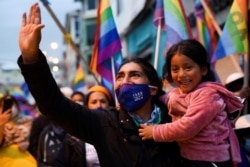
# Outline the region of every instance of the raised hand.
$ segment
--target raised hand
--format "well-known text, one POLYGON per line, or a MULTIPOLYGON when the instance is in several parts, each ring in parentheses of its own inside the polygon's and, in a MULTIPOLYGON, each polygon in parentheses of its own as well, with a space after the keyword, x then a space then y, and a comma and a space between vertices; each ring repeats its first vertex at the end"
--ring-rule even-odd
POLYGON ((44 26, 45 25, 41 24, 41 14, 40 9, 38 3, 34 3, 30 8, 28 19, 25 12, 22 17, 22 22, 19 34, 19 46, 22 56, 24 64, 25 63, 32 63, 36 61, 38 53, 40 41, 41 41, 41 30, 44 26))

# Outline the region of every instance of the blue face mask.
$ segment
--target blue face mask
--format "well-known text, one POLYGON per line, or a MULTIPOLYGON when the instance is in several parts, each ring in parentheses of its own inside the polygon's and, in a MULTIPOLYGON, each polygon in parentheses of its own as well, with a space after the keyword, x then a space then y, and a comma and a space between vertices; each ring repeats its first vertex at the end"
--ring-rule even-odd
POLYGON ((126 110, 128 112, 133 112, 137 110, 143 106, 148 100, 151 97, 149 85, 147 84, 123 84, 120 88, 116 90, 116 93, 118 101, 122 109, 126 110))

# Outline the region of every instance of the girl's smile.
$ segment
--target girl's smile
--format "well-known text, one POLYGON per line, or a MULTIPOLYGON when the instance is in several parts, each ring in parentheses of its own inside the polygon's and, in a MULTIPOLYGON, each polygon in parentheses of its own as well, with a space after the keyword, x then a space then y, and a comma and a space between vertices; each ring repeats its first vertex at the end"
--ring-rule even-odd
POLYGON ((177 54, 173 56, 171 62, 171 72, 172 78, 175 84, 179 87, 182 92, 183 93, 187 93, 191 91, 200 84, 203 75, 206 75, 208 69, 202 68, 191 59, 186 56, 182 54, 177 54))

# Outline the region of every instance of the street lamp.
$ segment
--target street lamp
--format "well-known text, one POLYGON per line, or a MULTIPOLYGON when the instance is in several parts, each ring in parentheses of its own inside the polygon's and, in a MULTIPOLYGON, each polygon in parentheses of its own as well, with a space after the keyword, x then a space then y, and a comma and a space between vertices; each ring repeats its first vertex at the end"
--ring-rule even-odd
POLYGON ((56 42, 52 42, 50 45, 51 48, 55 50, 58 48, 58 43, 56 42))

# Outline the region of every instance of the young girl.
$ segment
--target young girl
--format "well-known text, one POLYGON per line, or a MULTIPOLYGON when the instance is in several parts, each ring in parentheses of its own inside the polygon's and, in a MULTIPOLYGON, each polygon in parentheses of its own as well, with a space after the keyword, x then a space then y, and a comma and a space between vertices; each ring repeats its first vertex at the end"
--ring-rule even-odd
POLYGON ((172 123, 168 123, 161 125, 140 125, 139 134, 143 140, 149 139, 153 139, 158 142, 164 142, 177 141, 180 147, 183 160, 183 166, 188 167, 229 167, 233 165, 232 161, 237 162, 241 161, 240 157, 238 141, 232 127, 233 119, 231 120, 229 114, 242 108, 243 106, 240 100, 225 88, 222 84, 214 82, 215 80, 213 73, 210 69, 209 61, 206 50, 200 43, 195 40, 185 40, 172 46, 168 52, 166 58, 167 70, 170 75, 170 79, 174 82, 177 87, 173 89, 161 99, 165 102, 169 109, 169 113, 172 117, 172 123))

